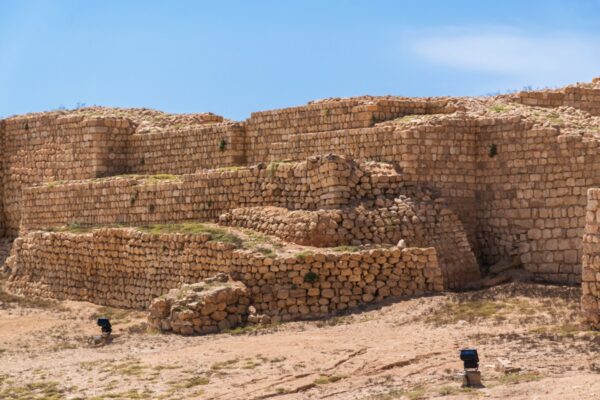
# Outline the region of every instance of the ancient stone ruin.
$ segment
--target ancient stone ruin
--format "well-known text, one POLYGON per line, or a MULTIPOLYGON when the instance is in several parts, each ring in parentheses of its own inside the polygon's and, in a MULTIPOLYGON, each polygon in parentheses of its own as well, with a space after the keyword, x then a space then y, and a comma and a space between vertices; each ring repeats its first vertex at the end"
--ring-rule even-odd
POLYGON ((555 90, 531 91, 485 98, 443 98, 363 97, 319 100, 300 107, 254 113, 244 122, 233 122, 213 114, 174 115, 143 109, 84 108, 11 117, 0 121, 0 232, 0 263, 11 252, 4 265, 8 289, 18 294, 90 301, 118 307, 161 310, 157 325, 173 325, 172 304, 156 298, 192 285, 223 272, 246 288, 248 304, 218 303, 228 311, 203 320, 201 307, 175 316, 175 329, 203 333, 245 322, 247 306, 275 321, 321 316, 387 298, 474 287, 491 265, 512 260, 538 281, 584 285, 582 304, 587 322, 600 324, 600 192, 594 187, 600 187, 600 80, 555 90))

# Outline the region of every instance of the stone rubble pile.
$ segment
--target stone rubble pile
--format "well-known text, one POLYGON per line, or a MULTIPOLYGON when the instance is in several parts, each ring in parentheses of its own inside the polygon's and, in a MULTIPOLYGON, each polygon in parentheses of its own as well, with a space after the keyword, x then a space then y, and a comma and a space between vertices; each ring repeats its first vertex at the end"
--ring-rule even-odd
POLYGON ((250 300, 250 294, 244 283, 233 281, 227 274, 220 274, 195 284, 184 284, 179 288, 170 290, 167 294, 153 300, 149 307, 149 321, 150 325, 164 332, 170 331, 185 335, 214 333, 231 329, 247 322, 250 300))

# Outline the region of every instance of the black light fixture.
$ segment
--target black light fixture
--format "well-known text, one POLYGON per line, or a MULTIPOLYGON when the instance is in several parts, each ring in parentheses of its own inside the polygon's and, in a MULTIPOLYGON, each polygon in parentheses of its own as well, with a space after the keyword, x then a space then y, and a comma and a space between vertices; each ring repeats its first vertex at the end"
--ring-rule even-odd
POLYGON ((478 370, 479 365, 479 361, 478 354, 476 349, 461 349, 460 352, 460 359, 463 361, 465 370, 469 369, 473 369, 478 370))
POLYGON ((476 349, 460 349, 460 358, 463 362, 464 366, 463 383, 463 387, 483 387, 481 380, 481 375, 478 369, 479 367, 479 360, 478 353, 476 349))
POLYGON ((108 337, 111 335, 112 331, 112 326, 108 318, 98 318, 97 323, 98 326, 101 327, 102 336, 104 337, 108 337))

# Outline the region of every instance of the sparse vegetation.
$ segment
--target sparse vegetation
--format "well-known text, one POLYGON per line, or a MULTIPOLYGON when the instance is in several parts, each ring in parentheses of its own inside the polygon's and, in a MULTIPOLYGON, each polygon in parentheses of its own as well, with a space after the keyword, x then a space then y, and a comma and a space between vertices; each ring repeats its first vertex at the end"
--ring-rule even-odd
POLYGON ((304 282, 308 283, 313 284, 319 281, 319 277, 318 274, 312 271, 310 271, 306 273, 303 278, 304 282))
POLYGON ((438 325, 455 323, 462 320, 469 322, 485 319, 503 319, 502 315, 502 311, 506 310, 507 304, 502 302, 487 300, 459 302, 458 303, 450 302, 435 312, 427 318, 427 322, 438 325))
POLYGON ((332 251, 337 252, 356 252, 360 249, 357 246, 343 245, 341 246, 340 246, 332 248, 332 251))
POLYGON ((311 251, 307 251, 309 250, 305 251, 297 252, 295 255, 295 257, 299 259, 303 259, 307 257, 308 256, 312 256, 314 253, 311 251))
POLYGON ((179 386, 179 387, 188 389, 191 388, 202 385, 206 385, 210 383, 210 379, 204 376, 196 376, 183 381, 179 386))
POLYGON ((543 376, 537 372, 524 372, 522 373, 512 373, 503 375, 498 379, 499 385, 509 385, 518 384, 526 382, 530 382, 539 380, 543 378, 543 376))
POLYGON ((41 381, 39 382, 32 382, 21 385, 21 384, 14 385, 10 384, 7 387, 0 390, 0 399, 23 400, 61 400, 65 398, 64 394, 68 389, 61 388, 58 382, 41 381))
POLYGON ((496 113, 501 113, 507 111, 508 108, 507 105, 503 104, 496 104, 491 107, 490 106, 490 111, 496 113))
POLYGON ((222 138, 219 142, 219 149, 222 153, 223 152, 226 150, 227 144, 228 144, 226 139, 224 138, 222 138))
POLYGON ((227 332, 233 335, 238 335, 253 334, 261 332, 266 333, 277 331, 279 325, 274 323, 269 324, 256 324, 243 326, 239 326, 235 328, 228 331, 227 332))
POLYGON ((231 368, 240 361, 236 357, 236 359, 232 359, 220 362, 214 363, 211 367, 212 370, 219 370, 231 368))
POLYGON ((314 384, 319 385, 323 385, 337 382, 344 378, 341 376, 336 375, 332 375, 330 376, 322 376, 318 378, 314 381, 314 384))
POLYGON ((95 320, 99 318, 108 318, 114 322, 127 322, 131 317, 133 311, 129 310, 116 308, 105 306, 98 308, 98 310, 91 315, 90 318, 91 320, 95 320))
POLYGON ((234 244, 238 246, 242 246, 242 239, 224 229, 206 225, 201 223, 182 223, 178 224, 162 224, 150 225, 137 228, 144 232, 157 235, 178 233, 195 235, 196 234, 206 234, 210 235, 210 240, 213 241, 234 244))
POLYGON ((147 177, 146 176, 146 181, 150 182, 157 181, 176 181, 181 179, 181 177, 176 175, 170 174, 157 174, 155 175, 151 175, 147 177))

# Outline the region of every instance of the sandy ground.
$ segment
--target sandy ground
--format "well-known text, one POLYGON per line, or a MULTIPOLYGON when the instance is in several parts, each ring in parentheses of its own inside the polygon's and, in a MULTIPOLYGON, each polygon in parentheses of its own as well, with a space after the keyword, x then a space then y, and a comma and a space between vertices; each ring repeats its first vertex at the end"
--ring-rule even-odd
POLYGON ((600 399, 600 334, 583 330, 577 325, 580 292, 577 288, 528 284, 510 284, 482 291, 402 300, 327 320, 289 323, 200 337, 181 337, 148 331, 144 325, 145 314, 101 307, 87 303, 27 300, 0 293, 0 399, 372 399, 461 399, 465 398, 516 399, 600 399), (475 390, 461 389, 458 350, 467 346, 476 347, 480 354, 484 388, 475 390), (88 338, 99 333, 94 319, 104 313, 112 319, 116 335, 113 344, 101 347, 88 345, 88 338), (520 372, 507 375, 494 369, 498 357, 507 358, 520 372))

